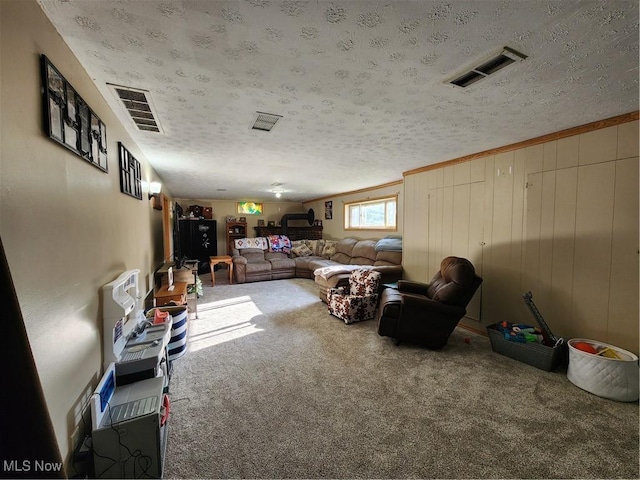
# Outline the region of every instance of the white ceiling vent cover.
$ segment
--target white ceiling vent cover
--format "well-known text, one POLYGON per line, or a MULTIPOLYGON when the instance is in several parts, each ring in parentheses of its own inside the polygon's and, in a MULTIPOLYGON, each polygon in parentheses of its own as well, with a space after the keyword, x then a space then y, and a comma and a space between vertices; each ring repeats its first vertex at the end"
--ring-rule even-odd
POLYGON ((500 53, 484 60, 475 67, 461 74, 456 75, 453 79, 450 79, 444 82, 460 88, 465 88, 487 77, 492 74, 497 72, 509 65, 524 60, 528 56, 510 48, 505 46, 500 53))
POLYGON ((271 131, 282 117, 283 116, 278 115, 260 112, 256 112, 256 116, 255 116, 251 125, 251 129, 258 130, 267 131, 271 131))
POLYGON ((158 117, 152 102, 149 91, 111 84, 107 84, 125 110, 133 122, 139 130, 158 133, 164 133, 157 118, 158 117))

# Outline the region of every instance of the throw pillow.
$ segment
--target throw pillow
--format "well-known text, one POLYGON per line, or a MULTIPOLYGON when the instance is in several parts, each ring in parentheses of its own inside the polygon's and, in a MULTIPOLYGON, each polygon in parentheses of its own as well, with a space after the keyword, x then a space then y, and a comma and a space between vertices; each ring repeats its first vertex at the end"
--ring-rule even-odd
POLYGON ((336 252, 336 244, 339 242, 335 240, 325 240, 324 246, 323 247, 321 256, 326 258, 328 259, 332 257, 336 252))
POLYGON ((322 250, 325 241, 322 239, 318 239, 320 240, 305 240, 307 247, 312 251, 312 255, 317 256, 322 256, 322 250))
POLYGON ((313 252, 305 245, 307 244, 303 244, 292 248, 291 251, 294 256, 299 257, 311 256, 313 252))

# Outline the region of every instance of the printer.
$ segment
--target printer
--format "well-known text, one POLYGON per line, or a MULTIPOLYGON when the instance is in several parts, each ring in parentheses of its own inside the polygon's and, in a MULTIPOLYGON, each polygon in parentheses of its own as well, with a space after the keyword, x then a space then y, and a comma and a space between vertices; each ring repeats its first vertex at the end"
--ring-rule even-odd
POLYGON ((106 369, 111 363, 115 363, 115 375, 120 385, 160 376, 165 376, 165 387, 168 386, 169 369, 167 363, 167 346, 171 337, 171 322, 155 324, 144 316, 143 303, 139 293, 139 268, 124 272, 115 279, 102 287, 104 332, 104 364, 106 369))

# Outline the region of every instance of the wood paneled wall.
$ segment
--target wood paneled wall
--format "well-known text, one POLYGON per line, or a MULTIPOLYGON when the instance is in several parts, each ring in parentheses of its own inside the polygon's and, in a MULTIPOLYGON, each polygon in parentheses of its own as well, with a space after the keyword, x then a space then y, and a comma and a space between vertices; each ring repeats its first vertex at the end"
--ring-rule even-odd
POLYGON ((425 171, 405 173, 404 234, 404 266, 406 279, 429 281, 446 255, 469 257, 485 281, 471 304, 463 324, 479 330, 492 323, 503 320, 532 323, 532 318, 522 299, 522 293, 531 290, 536 304, 555 333, 569 338, 581 337, 604 341, 638 353, 639 331, 638 235, 639 229, 638 124, 636 120, 498 153, 425 171))

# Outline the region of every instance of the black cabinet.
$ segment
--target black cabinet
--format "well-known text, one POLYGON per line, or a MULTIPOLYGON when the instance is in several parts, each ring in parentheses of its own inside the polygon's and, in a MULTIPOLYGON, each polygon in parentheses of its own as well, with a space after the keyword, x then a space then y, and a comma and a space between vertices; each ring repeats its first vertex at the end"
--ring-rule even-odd
POLYGON ((209 256, 217 256, 217 241, 216 220, 195 220, 185 219, 179 221, 180 250, 182 255, 190 259, 199 260, 198 274, 210 273, 209 260, 209 256))

